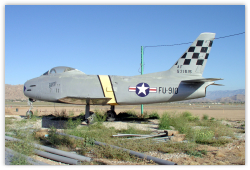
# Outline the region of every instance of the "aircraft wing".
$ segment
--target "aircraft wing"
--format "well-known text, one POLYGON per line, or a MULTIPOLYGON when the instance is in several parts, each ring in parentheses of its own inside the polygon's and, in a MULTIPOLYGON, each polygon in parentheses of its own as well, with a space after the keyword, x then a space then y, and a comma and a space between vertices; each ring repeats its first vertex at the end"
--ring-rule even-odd
POLYGON ((110 98, 105 98, 107 97, 101 98, 91 98, 85 97, 87 98, 75 97, 63 97, 65 98, 61 98, 57 100, 64 103, 73 104, 86 105, 88 103, 91 105, 103 105, 107 104, 108 101, 112 99, 110 98))
POLYGON ((224 80, 220 78, 205 78, 203 79, 196 79, 188 80, 184 80, 181 82, 188 83, 202 83, 215 81, 220 80, 224 80))

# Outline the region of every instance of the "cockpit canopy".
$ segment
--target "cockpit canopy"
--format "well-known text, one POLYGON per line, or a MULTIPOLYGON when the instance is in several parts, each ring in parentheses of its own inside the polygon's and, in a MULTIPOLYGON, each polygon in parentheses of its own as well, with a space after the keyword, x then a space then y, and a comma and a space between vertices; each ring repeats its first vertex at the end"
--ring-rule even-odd
POLYGON ((78 70, 77 69, 69 67, 63 66, 58 66, 60 67, 55 67, 44 73, 43 75, 48 75, 53 74, 66 72, 74 70, 78 70))

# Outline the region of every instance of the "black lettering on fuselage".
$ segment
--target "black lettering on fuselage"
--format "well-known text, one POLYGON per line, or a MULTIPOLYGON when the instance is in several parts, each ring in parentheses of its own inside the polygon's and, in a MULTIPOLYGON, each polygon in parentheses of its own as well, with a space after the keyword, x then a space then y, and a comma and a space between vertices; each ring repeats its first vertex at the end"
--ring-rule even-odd
POLYGON ((51 82, 53 83, 49 83, 49 88, 50 88, 56 85, 56 82, 51 82))
POLYGON ((162 93, 165 94, 166 92, 166 87, 164 88, 162 88, 162 93), (165 90, 164 91, 164 89, 165 89, 165 90))
POLYGON ((161 88, 163 87, 159 87, 159 94, 161 92, 161 88))
POLYGON ((170 88, 164 87, 159 87, 159 93, 166 94, 166 93, 169 94, 178 94, 178 87, 168 87, 170 88))

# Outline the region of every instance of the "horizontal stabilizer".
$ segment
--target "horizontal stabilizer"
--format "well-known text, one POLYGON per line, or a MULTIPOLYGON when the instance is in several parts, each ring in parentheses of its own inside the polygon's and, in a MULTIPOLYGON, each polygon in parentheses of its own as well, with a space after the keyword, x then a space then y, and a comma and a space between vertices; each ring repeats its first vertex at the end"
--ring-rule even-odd
POLYGON ((196 79, 188 80, 184 80, 181 82, 190 83, 199 83, 210 82, 220 80, 224 80, 220 78, 206 78, 204 79, 196 79))
POLYGON ((88 102, 88 104, 93 105, 103 105, 107 104, 108 101, 112 99, 110 98, 89 98, 73 97, 65 97, 57 100, 60 102, 71 104, 84 105, 86 105, 88 102))
POLYGON ((225 86, 222 84, 217 84, 213 83, 215 84, 210 84, 212 85, 221 86, 225 86))

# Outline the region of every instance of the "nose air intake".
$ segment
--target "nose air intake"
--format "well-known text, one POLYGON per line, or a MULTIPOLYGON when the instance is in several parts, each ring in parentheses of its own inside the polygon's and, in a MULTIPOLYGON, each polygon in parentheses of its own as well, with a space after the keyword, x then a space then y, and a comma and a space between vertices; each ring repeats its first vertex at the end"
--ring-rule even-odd
POLYGON ((34 98, 34 94, 33 94, 35 90, 36 86, 33 81, 28 80, 28 82, 27 80, 24 84, 23 92, 26 97, 31 98, 29 97, 34 98))

